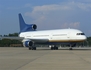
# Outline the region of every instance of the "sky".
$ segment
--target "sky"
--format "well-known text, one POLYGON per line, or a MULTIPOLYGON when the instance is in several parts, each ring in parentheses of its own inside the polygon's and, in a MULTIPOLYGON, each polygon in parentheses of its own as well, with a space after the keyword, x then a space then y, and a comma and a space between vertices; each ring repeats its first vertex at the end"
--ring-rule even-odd
POLYGON ((20 31, 19 27, 19 23, 18 14, 21 13, 24 19, 27 24, 36 24, 37 26, 37 30, 44 30, 55 29, 72 28, 78 29, 85 33, 87 37, 88 36, 91 36, 91 0, 0 0, 0 35, 2 35, 12 33, 18 32, 20 31))

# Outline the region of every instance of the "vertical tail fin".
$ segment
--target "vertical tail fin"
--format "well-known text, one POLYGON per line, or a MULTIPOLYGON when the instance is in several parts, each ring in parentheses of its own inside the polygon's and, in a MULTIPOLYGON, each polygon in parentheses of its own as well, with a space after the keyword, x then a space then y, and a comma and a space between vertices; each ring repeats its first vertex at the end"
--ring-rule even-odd
POLYGON ((20 28, 20 32, 25 32, 30 31, 34 31, 38 28, 37 27, 35 24, 26 24, 21 14, 19 12, 19 20, 20 28))
POLYGON ((25 28, 26 24, 21 14, 19 14, 19 21, 20 27, 20 31, 21 33, 24 28, 25 28))

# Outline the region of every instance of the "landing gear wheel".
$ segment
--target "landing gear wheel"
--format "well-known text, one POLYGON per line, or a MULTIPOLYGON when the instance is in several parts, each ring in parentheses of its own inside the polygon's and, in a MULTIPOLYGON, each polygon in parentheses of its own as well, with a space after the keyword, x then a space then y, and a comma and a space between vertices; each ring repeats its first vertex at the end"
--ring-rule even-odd
POLYGON ((58 50, 58 47, 56 47, 56 50, 58 50))
POLYGON ((29 51, 30 50, 33 48, 29 47, 29 51))
POLYGON ((33 50, 36 50, 36 47, 33 47, 33 50))
POLYGON ((29 47, 29 50, 36 50, 36 47, 29 47))
POLYGON ((54 47, 51 47, 51 50, 54 50, 54 47))
POLYGON ((32 47, 32 50, 36 50, 36 47, 32 47))
POLYGON ((73 47, 69 48, 69 50, 74 50, 71 48, 73 47))
POLYGON ((55 47, 51 47, 51 50, 58 50, 58 47, 54 46, 55 47))
POLYGON ((54 46, 54 50, 58 50, 58 47, 54 46))

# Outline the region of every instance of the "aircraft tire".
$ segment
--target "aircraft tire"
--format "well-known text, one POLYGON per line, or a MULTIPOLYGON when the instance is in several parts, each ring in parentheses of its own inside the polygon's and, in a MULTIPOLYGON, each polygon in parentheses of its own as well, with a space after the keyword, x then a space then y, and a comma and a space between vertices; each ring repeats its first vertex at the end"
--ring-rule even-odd
POLYGON ((69 48, 69 50, 74 50, 71 48, 73 47, 69 48))
POLYGON ((54 47, 51 47, 51 50, 54 50, 54 47))
POLYGON ((58 47, 54 47, 54 50, 58 50, 58 47))
POLYGON ((29 47, 29 51, 30 50, 33 48, 29 47))
POLYGON ((58 47, 51 47, 51 50, 58 50, 58 47))
POLYGON ((36 47, 33 47, 33 50, 36 50, 36 47))
POLYGON ((31 51, 32 50, 36 50, 36 47, 32 47, 31 51))
POLYGON ((56 50, 58 50, 58 47, 56 47, 56 50))
POLYGON ((58 50, 58 47, 54 46, 54 50, 58 50))

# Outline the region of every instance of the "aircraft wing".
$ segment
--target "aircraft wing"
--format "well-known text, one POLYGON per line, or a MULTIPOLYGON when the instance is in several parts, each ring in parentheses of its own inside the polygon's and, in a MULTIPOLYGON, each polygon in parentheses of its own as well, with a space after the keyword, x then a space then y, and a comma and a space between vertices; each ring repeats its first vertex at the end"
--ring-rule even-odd
POLYGON ((30 41, 34 41, 36 43, 45 43, 49 41, 48 39, 40 39, 30 38, 18 37, 0 37, 0 40, 5 39, 18 40, 22 41, 22 42, 30 40, 30 41))
POLYGON ((29 39, 31 40, 38 43, 39 42, 43 43, 44 42, 48 42, 48 39, 29 39))
POLYGON ((40 43, 41 42, 42 43, 50 41, 47 39, 40 39, 36 38, 38 39, 32 38, 26 38, 22 40, 25 41, 29 41, 27 40, 34 41, 36 43, 40 43))
POLYGON ((43 42, 41 43, 46 42, 48 42, 48 39, 38 39, 30 38, 18 37, 0 37, 0 40, 5 39, 18 40, 26 40, 24 41, 29 40, 39 43, 37 42, 43 42))

